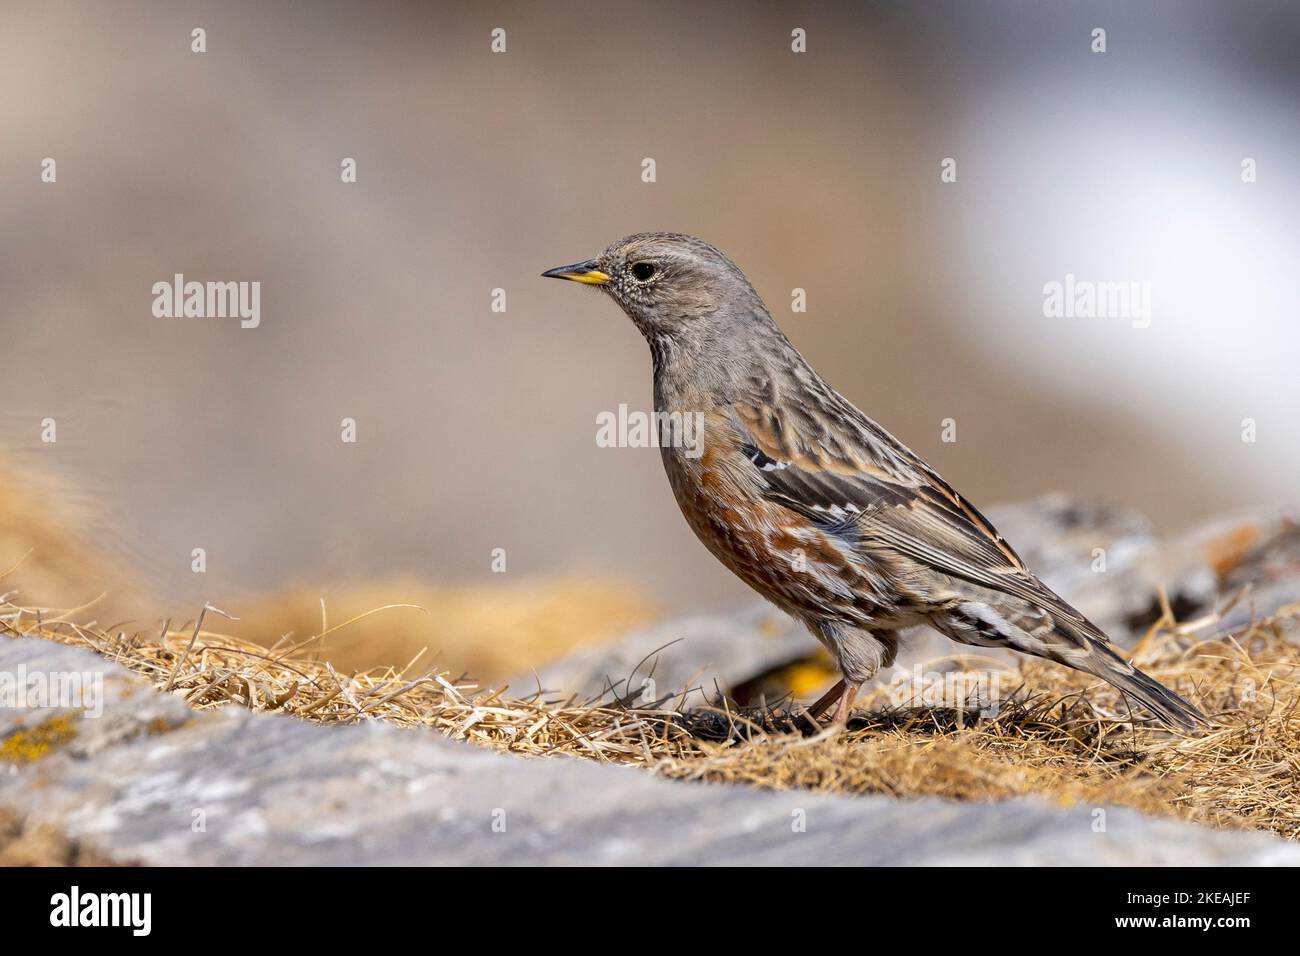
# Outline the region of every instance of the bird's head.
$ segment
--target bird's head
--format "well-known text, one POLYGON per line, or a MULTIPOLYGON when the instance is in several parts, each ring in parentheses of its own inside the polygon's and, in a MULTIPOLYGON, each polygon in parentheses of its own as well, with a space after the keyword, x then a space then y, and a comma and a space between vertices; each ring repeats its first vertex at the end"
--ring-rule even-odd
POLYGON ((618 240, 595 258, 543 272, 544 277, 560 278, 594 286, 610 295, 648 338, 688 336, 756 312, 766 316, 766 310, 740 269, 715 247, 689 235, 671 233, 641 233, 618 240))

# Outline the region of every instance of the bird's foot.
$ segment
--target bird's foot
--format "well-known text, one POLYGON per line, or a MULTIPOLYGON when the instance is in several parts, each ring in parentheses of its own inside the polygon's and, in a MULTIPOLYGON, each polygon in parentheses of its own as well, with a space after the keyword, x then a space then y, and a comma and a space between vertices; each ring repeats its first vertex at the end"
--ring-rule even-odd
POLYGON ((814 720, 814 728, 830 736, 836 736, 847 728, 853 704, 859 689, 857 685, 849 686, 845 680, 841 680, 806 712, 814 720), (818 723, 833 703, 837 706, 829 724, 825 725, 818 723))
POLYGON ((846 729, 851 712, 853 703, 857 695, 859 687, 856 685, 846 687, 841 696, 832 721, 833 725, 841 729, 846 729))
POLYGON ((846 681, 841 679, 824 695, 808 709, 808 713, 815 719, 820 720, 831 705, 842 699, 846 689, 846 681))

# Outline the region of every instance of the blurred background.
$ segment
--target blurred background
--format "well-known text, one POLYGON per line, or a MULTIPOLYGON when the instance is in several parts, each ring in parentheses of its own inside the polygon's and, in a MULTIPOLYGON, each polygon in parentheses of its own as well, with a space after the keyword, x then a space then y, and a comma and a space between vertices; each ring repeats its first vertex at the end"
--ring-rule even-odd
POLYGON ((1295 501, 1300 190, 1300 9, 1293 3, 1044 3, 712 4, 58 3, 6 1, 0 14, 0 216, 0 470, 0 571, 29 555, 8 581, 32 601, 65 607, 110 591, 108 616, 191 615, 205 599, 277 631, 386 602, 422 603, 435 613, 405 621, 395 657, 423 641, 478 648, 465 665, 503 672, 544 654, 540 644, 498 661, 491 646, 501 632, 556 635, 545 648, 584 642, 664 614, 731 605, 750 596, 693 538, 676 511, 655 450, 596 447, 597 413, 650 407, 649 353, 631 324, 603 297, 537 276, 638 230, 683 230, 715 242, 745 270, 789 336, 827 379, 983 505, 1056 489, 1136 506, 1167 529, 1221 510, 1295 501), (155 318, 151 286, 180 272, 192 280, 261 281, 261 327, 241 330, 236 319, 155 318), (1066 278, 1151 283, 1150 327, 1121 318, 1045 318, 1043 286, 1066 278), (357 420, 356 444, 340 441, 341 419, 357 420), (790 311, 792 288, 806 289, 807 312, 790 311), (57 183, 41 182, 43 158, 57 160, 57 183), (357 182, 340 181, 343 158, 356 158, 357 182), (806 30, 807 53, 791 52, 792 29, 806 30), (190 52, 193 28, 206 30, 206 53, 190 52), (57 421, 57 443, 40 441, 44 418, 57 421), (940 181, 943 159, 956 159, 957 182, 940 181), (491 52, 491 30, 505 29, 506 52, 491 52), (492 312, 492 289, 506 289, 506 312, 492 312), (1106 30, 1106 53, 1092 52, 1094 28, 1106 30), (656 160, 656 182, 640 179, 645 157, 656 160), (1256 421, 1257 442, 1242 442, 1244 418, 1256 421), (940 440, 946 418, 956 420, 957 442, 940 440), (1257 182, 1241 181, 1245 158, 1256 161, 1257 182), (191 570, 196 547, 206 549, 206 573, 191 570))

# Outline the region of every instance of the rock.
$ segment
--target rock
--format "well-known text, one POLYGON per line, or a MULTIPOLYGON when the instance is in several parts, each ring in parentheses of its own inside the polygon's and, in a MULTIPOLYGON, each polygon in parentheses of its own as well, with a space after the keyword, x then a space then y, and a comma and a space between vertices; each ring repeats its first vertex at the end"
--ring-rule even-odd
POLYGON ((699 703, 703 693, 714 697, 716 686, 728 690, 752 676, 805 656, 819 646, 806 629, 770 605, 755 603, 732 613, 679 618, 642 629, 612 643, 586 648, 538 668, 534 674, 521 675, 510 681, 511 692, 518 695, 532 692, 540 685, 549 700, 575 695, 582 700, 609 693, 621 697, 657 699, 692 689, 691 703, 699 703))
POLYGON ((504 755, 427 732, 383 724, 323 725, 228 707, 199 713, 90 651, 33 639, 0 638, 0 674, 91 674, 103 678, 102 715, 92 718, 74 707, 0 709, 0 747, 60 720, 66 732, 47 736, 46 745, 0 751, 27 755, 0 768, 0 806, 23 815, 31 827, 55 827, 81 846, 92 846, 112 858, 162 865, 381 864, 913 864, 946 865, 1057 864, 1300 864, 1300 848, 1267 835, 1216 831, 1107 807, 1105 832, 1094 832, 1094 807, 1064 809, 1037 799, 988 804, 821 795, 669 781, 640 770, 567 758, 529 759, 504 755))
POLYGON ((1163 539, 1155 537, 1147 521, 1136 512, 1050 495, 1022 504, 990 509, 989 516, 1026 562, 1046 583, 1081 610, 1118 643, 1128 645, 1140 638, 1161 613, 1160 592, 1163 588, 1174 614, 1181 622, 1213 612, 1237 592, 1247 589, 1243 598, 1208 634, 1232 629, 1300 600, 1300 527, 1295 516, 1283 510, 1215 518, 1163 539))

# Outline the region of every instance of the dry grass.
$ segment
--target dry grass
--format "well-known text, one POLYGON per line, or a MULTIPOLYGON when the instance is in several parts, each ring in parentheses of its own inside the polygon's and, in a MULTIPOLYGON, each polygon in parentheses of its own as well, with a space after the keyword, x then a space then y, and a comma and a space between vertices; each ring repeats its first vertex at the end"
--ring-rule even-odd
MULTIPOLYGON (((330 659, 337 668, 362 669, 403 663, 427 648, 426 664, 451 662, 485 680, 499 680, 581 647, 609 639, 646 624, 658 616, 658 610, 640 587, 607 574, 527 576, 493 575, 491 584, 433 584, 411 577, 355 582, 339 587, 317 584, 285 587, 238 603, 239 620, 223 625, 232 634, 252 644, 318 634, 332 622, 358 618, 350 627, 312 645, 313 654, 330 659), (394 607, 381 617, 364 617, 365 610, 386 605, 394 607)), ((113 538, 94 506, 49 474, 18 476, 0 465, 0 592, 25 605, 46 607, 85 603, 75 617, 115 621, 129 619, 139 607, 160 607, 127 559, 115 554, 108 557, 95 542, 113 538)))
POLYGON ((40 611, 0 605, 0 633, 32 635, 94 649, 201 708, 242 706, 329 724, 381 719, 400 726, 430 729, 502 751, 533 756, 568 754, 606 762, 642 765, 666 776, 787 788, 979 800, 1038 794, 1066 802, 1115 803, 1219 826, 1268 830, 1292 839, 1300 835, 1300 731, 1296 687, 1300 675, 1299 606, 1294 606, 1235 635, 1200 638, 1214 626, 1213 618, 1179 626, 1167 614, 1132 654, 1145 670, 1196 701, 1216 722, 1207 733, 1189 738, 1128 720, 1128 708, 1116 691, 1054 665, 1029 660, 1001 675, 1003 686, 1017 687, 994 718, 931 708, 899 708, 870 697, 847 733, 836 737, 820 731, 797 708, 781 707, 745 712, 705 707, 683 712, 674 698, 647 709, 624 708, 613 701, 546 700, 542 695, 522 697, 480 687, 463 676, 427 668, 418 657, 405 667, 342 673, 315 651, 357 622, 342 621, 303 641, 283 640, 270 648, 217 632, 218 612, 210 608, 195 622, 153 634, 109 633, 40 611))
POLYGON ((285 636, 307 638, 329 628, 331 622, 356 619, 352 625, 310 645, 312 655, 329 659, 336 668, 352 670, 405 663, 426 647, 431 658, 426 665, 454 666, 487 681, 506 679, 538 662, 553 659, 581 647, 610 639, 649 623, 658 613, 639 588, 613 577, 547 576, 497 584, 433 585, 412 578, 364 583, 333 590, 306 585, 284 589, 238 608, 239 621, 223 625, 223 630, 257 644, 285 636), (386 606, 391 609, 380 615, 364 616, 369 609, 386 606))
POLYGON ((109 591, 112 600, 101 600, 97 610, 109 616, 125 616, 132 607, 149 606, 149 599, 124 569, 122 555, 107 553, 94 542, 108 536, 96 506, 51 474, 41 473, 19 478, 0 464, 0 574, 5 574, 0 592, 20 590, 27 603, 58 604, 92 600, 109 591))

